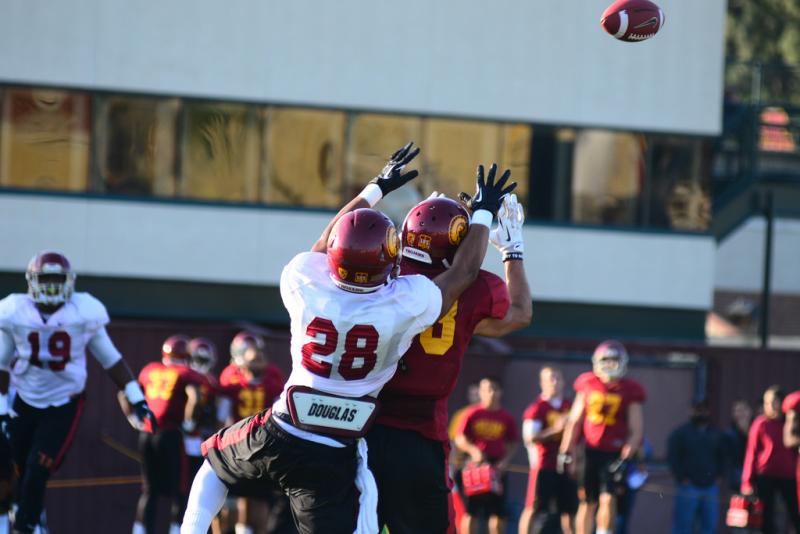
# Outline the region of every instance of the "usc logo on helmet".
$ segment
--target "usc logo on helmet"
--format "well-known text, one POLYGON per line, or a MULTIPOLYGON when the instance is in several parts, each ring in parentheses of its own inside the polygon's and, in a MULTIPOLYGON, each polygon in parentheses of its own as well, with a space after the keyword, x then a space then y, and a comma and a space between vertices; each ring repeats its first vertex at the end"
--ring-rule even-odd
POLYGON ((418 243, 418 247, 421 249, 429 250, 431 245, 431 237, 428 235, 422 234, 420 235, 419 236, 418 243))
POLYGON ((406 239, 407 245, 412 246, 414 245, 416 236, 413 232, 407 232, 406 237, 406 239))
POLYGON ((346 279, 349 273, 348 273, 347 269, 340 267, 337 268, 337 269, 339 277, 344 280, 345 279, 346 279))
POLYGON ((392 258, 396 258, 398 253, 399 246, 399 242, 396 230, 393 225, 387 228, 386 241, 386 248, 388 255, 392 258))
POLYGON ((450 222, 448 230, 448 234, 449 242, 453 245, 459 245, 467 231, 468 226, 466 217, 462 215, 456 215, 450 222))
POLYGON ((361 283, 365 284, 369 282, 369 280, 368 273, 364 272, 356 272, 355 275, 355 282, 357 283, 361 283))

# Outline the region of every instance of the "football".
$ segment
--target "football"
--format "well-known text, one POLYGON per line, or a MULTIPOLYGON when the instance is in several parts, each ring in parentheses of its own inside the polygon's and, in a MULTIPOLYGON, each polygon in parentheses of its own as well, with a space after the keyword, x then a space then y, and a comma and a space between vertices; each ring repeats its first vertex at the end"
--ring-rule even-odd
POLYGON ((663 26, 665 21, 664 13, 656 4, 648 0, 617 0, 604 11, 601 17, 601 24, 605 31, 618 40, 629 42, 637 42, 646 40, 656 35, 663 26))

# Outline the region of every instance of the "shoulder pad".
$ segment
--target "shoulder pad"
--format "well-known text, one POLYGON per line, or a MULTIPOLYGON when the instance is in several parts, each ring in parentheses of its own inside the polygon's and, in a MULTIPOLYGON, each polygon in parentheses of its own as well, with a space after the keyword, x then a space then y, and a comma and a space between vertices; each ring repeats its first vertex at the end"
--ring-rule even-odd
POLYGON ((110 319, 106 309, 102 302, 97 299, 87 292, 76 292, 71 299, 72 303, 76 306, 78 313, 84 321, 92 324, 94 328, 99 328, 109 323, 110 319))
POLYGON ((0 300, 0 327, 3 327, 13 322, 13 319, 20 307, 21 301, 28 295, 23 293, 13 293, 0 300))

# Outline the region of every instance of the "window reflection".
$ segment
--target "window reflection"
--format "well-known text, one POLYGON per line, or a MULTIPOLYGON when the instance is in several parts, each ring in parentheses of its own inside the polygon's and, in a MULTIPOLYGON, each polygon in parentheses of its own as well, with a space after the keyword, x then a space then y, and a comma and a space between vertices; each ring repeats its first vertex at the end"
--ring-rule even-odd
POLYGON ((44 89, 9 88, 3 92, 2 121, 0 128, 0 185, 6 186, 58 190, 82 191, 87 189, 88 177, 90 134, 90 97, 87 93, 44 89))
POLYGON ((343 147, 346 117, 344 112, 311 110, 292 108, 270 108, 266 128, 265 172, 266 178, 262 183, 262 200, 268 203, 285 204, 301 206, 340 207, 343 195, 343 147))
POLYGON ((102 189, 110 193, 129 195, 144 195, 173 196, 176 192, 175 169, 176 139, 176 120, 180 104, 179 99, 163 99, 120 97, 115 96, 98 100, 96 124, 96 162, 102 189))
POLYGON ((254 106, 214 103, 185 103, 184 108, 184 124, 182 174, 179 184, 179 194, 184 197, 234 201, 257 201, 259 193, 260 153, 261 134, 258 108, 254 106))
POLYGON ((572 183, 572 220, 577 223, 611 225, 633 225, 636 221, 641 185, 645 173, 644 156, 644 136, 636 134, 587 129, 577 132, 574 147, 572 183))

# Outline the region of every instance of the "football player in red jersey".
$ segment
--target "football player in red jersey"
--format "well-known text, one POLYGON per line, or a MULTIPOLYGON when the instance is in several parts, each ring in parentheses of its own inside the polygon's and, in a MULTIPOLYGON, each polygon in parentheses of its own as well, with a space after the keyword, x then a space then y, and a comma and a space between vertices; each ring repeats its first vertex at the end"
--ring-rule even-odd
MULTIPOLYGON (((785 415, 784 429, 783 436, 784 446, 790 448, 800 449, 800 390, 787 395, 782 404, 782 410, 785 415)), ((797 484, 798 507, 800 510, 800 455, 798 455, 797 462, 796 478, 797 484)))
POLYGON ((203 337, 192 338, 189 344, 190 361, 189 366, 204 380, 198 384, 199 392, 198 406, 195 410, 196 427, 194 431, 184 435, 184 449, 189 460, 189 472, 192 477, 202 464, 203 458, 200 449, 201 442, 214 433, 220 426, 218 418, 217 401, 219 386, 218 382, 212 371, 217 361, 216 346, 211 340, 203 337))
POLYGON ((517 448, 519 438, 515 418, 501 406, 502 387, 496 378, 486 377, 479 382, 479 403, 463 417, 457 432, 455 442, 457 447, 468 454, 473 464, 489 464, 496 469, 496 475, 500 482, 496 490, 476 495, 469 495, 466 482, 464 484, 466 496, 466 513, 459 528, 462 534, 477 534, 479 525, 475 518, 487 517, 489 534, 499 534, 505 530, 507 476, 505 476, 509 463, 517 448))
POLYGON ((561 530, 563 534, 572 534, 571 517, 577 509, 577 489, 574 481, 565 474, 557 472, 556 467, 558 451, 567 417, 572 405, 571 400, 563 397, 564 381, 561 371, 554 367, 548 366, 540 370, 540 383, 541 393, 538 399, 527 407, 523 415, 523 439, 528 451, 530 467, 529 481, 525 507, 520 518, 519 527, 519 534, 530 534, 532 527, 535 534, 555 530, 560 518, 561 530), (556 509, 556 515, 550 512, 556 509))
MULTIPOLYGON (((142 458, 143 485, 136 512, 133 534, 152 534, 156 532, 155 524, 158 498, 163 495, 172 499, 170 534, 177 534, 188 494, 189 472, 188 460, 184 450, 184 432, 190 434, 196 429, 196 411, 200 404, 200 386, 205 383, 204 378, 189 367, 191 355, 189 349, 190 338, 182 335, 172 335, 162 343, 162 361, 149 363, 140 372, 139 379, 158 426, 155 430, 148 421, 142 426, 139 438, 139 448, 142 458)), ((124 396, 119 396, 119 402, 126 413, 130 413, 130 407, 124 396)))
POLYGON ((578 477, 580 503, 576 516, 576 534, 589 534, 593 532, 596 513, 597 525, 596 534, 611 534, 615 519, 615 485, 612 472, 615 466, 620 469, 619 460, 629 461, 634 459, 643 438, 643 416, 642 405, 646 397, 643 387, 633 379, 624 377, 629 359, 625 347, 617 341, 604 341, 598 345, 592 356, 593 371, 581 374, 574 383, 576 397, 565 428, 559 451, 559 471, 572 464, 573 450, 581 428, 585 443, 585 459, 583 468, 578 477))
POLYGON ((385 167, 356 198, 352 199, 335 215, 309 252, 298 253, 282 271, 280 293, 290 316, 292 369, 286 387, 270 411, 263 412, 220 431, 204 443, 206 461, 193 482, 182 534, 203 534, 228 490, 243 484, 260 487, 267 483, 278 483, 290 499, 295 523, 302 532, 354 532, 372 534, 379 531, 375 482, 368 463, 368 447, 364 438, 378 406, 374 398, 397 371, 398 362, 417 335, 446 315, 459 295, 476 279, 488 245, 489 227, 504 197, 516 187, 513 183, 506 187, 511 171, 506 171, 495 182, 496 164, 486 174, 480 165, 473 213, 464 243, 455 256, 451 268, 431 280, 421 275, 396 275, 400 244, 392 221, 371 207, 419 173, 403 169, 420 152, 410 143, 393 154, 385 167))
MULTIPOLYGON (((63 461, 76 433, 83 407, 86 382, 87 348, 132 405, 137 424, 152 417, 140 387, 105 329, 110 320, 105 305, 88 293, 74 291, 76 275, 66 257, 55 251, 42 251, 31 259, 26 270, 28 294, 11 294, 0 301, 0 426, 9 440, 14 462, 19 472, 14 533, 33 533, 41 516, 47 481, 63 461), (12 406, 8 405, 9 384, 17 390, 12 406)), ((0 465, 0 525, 8 522, 1 488, 11 483, 0 465)), ((8 457, 3 455, 0 464, 8 457)))
MULTIPOLYGON (((379 490, 379 519, 394 534, 443 533, 454 526, 449 500, 452 485, 447 466, 449 451, 447 399, 454 389, 466 350, 473 335, 501 336, 528 325, 531 319, 531 296, 524 270, 522 230, 525 215, 514 194, 504 200, 497 217, 498 224, 491 232, 490 239, 503 255, 506 281, 482 269, 477 278, 434 325, 415 337, 402 359, 398 371, 380 393, 381 408, 376 423, 367 435, 370 451, 370 466, 375 474, 379 490)), ((466 229, 469 214, 459 203, 442 196, 433 195, 410 210, 403 224, 401 270, 402 274, 420 274, 432 278, 448 270, 466 229)))
MULTIPOLYGON (((227 425, 258 413, 272 404, 282 391, 285 380, 283 373, 274 365, 269 362, 266 351, 266 345, 262 337, 250 331, 242 331, 235 336, 230 345, 231 362, 220 374, 220 388, 224 396, 228 398, 231 412, 224 420, 227 425)), ((237 534, 253 534, 255 525, 265 523, 268 513, 272 513, 278 522, 285 523, 288 504, 284 496, 278 492, 265 489, 259 497, 241 496, 236 501, 236 523, 235 527, 237 534)))

